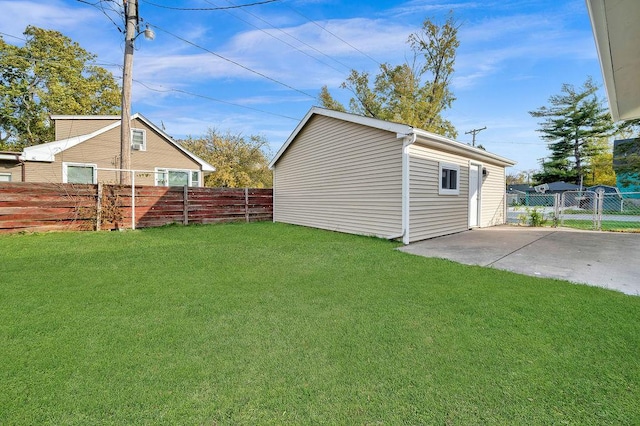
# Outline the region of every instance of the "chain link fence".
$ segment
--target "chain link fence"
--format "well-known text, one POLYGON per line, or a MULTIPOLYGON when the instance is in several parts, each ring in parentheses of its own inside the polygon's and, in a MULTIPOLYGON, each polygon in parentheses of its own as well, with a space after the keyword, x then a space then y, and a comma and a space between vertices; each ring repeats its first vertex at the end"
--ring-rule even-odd
POLYGON ((523 193, 507 194, 507 223, 529 226, 559 226, 570 227, 579 229, 626 232, 640 232, 640 192, 611 192, 582 190, 584 191, 568 191, 556 194, 523 193))

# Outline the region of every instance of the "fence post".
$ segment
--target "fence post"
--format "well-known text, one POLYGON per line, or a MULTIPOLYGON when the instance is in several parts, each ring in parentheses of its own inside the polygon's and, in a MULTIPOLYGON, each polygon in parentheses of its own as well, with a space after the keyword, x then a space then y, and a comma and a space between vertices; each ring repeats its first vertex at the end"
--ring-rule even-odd
POLYGON ((555 195, 554 193, 554 227, 558 227, 558 225, 560 217, 560 205, 561 195, 560 193, 556 193, 555 195))
POLYGON ((189 220, 188 219, 188 187, 186 184, 183 188, 183 225, 188 225, 189 220))
POLYGON ((604 200, 604 190, 599 188, 596 192, 596 226, 596 230, 601 231, 602 229, 602 223, 601 225, 602 220, 604 200))
POLYGON ((98 182, 97 187, 97 193, 96 216, 96 224, 95 228, 96 232, 101 230, 102 210, 103 187, 103 183, 102 182, 98 182))
POLYGON ((249 219, 249 203, 248 192, 248 188, 245 187, 244 189, 245 201, 245 217, 247 224, 250 220, 249 219))

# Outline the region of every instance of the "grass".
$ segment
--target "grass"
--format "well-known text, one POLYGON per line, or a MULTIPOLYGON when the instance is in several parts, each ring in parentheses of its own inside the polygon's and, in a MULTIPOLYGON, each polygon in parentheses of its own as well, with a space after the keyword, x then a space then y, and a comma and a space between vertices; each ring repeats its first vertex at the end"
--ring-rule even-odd
POLYGON ((245 224, 163 228, 121 233, 62 233, 0 236, 0 424, 463 424, 639 424, 640 366, 640 298, 602 289, 413 256, 393 250, 395 243, 280 224, 245 224))
MULTIPOLYGON (((640 222, 609 221, 603 220, 601 223, 601 231, 620 232, 640 232, 640 222)), ((562 222, 562 226, 586 230, 594 230, 594 220, 584 220, 564 219, 562 222)))

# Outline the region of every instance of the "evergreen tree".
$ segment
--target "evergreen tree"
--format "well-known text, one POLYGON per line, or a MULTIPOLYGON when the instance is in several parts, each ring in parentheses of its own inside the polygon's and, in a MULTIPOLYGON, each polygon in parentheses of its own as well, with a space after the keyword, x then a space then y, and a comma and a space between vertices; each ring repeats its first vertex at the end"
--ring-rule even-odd
POLYGON ((538 131, 542 134, 541 138, 548 143, 548 147, 551 152, 549 161, 543 163, 543 170, 535 176, 535 180, 540 183, 547 183, 559 180, 580 184, 588 172, 589 159, 603 152, 602 144, 595 143, 601 138, 611 136, 613 124, 609 113, 597 95, 598 86, 589 77, 582 87, 578 89, 569 84, 563 84, 560 95, 554 95, 549 98, 550 107, 544 106, 530 113, 533 117, 544 118, 538 131))

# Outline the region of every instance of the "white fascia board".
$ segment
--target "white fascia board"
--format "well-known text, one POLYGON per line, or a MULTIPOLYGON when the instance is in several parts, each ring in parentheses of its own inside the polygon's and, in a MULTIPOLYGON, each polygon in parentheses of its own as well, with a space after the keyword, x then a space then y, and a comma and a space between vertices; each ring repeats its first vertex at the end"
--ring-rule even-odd
POLYGON ((69 138, 37 145, 25 148, 23 152, 24 159, 28 161, 47 162, 55 162, 55 155, 70 148, 119 126, 120 122, 118 121, 117 123, 113 123, 89 134, 77 136, 69 138))
POLYGON ((640 26, 636 23, 640 14, 640 2, 636 0, 586 0, 591 23, 612 117, 616 121, 640 118, 640 75, 637 71, 640 67, 640 45, 637 41, 640 37, 640 26))
POLYGON ((117 115, 50 115, 50 120, 119 120, 122 118, 117 115))
POLYGON ((464 143, 452 140, 443 136, 424 131, 419 129, 415 129, 418 139, 416 143, 422 145, 458 154, 470 159, 487 162, 505 167, 514 166, 517 162, 478 148, 470 146, 464 143))
POLYGON ((613 72, 613 66, 607 21, 606 16, 604 0, 585 0, 590 18, 593 33, 602 74, 604 79, 606 91, 612 117, 614 121, 620 120, 618 108, 615 83, 613 72))

